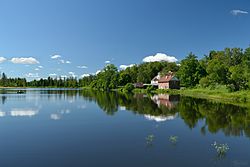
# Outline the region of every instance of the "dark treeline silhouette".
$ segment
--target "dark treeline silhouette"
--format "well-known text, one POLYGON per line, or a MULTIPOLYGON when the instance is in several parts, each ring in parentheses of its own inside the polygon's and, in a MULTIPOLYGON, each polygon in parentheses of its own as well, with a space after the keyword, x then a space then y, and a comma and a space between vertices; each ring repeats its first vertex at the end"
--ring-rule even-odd
POLYGON ((4 73, 2 73, 0 77, 0 86, 3 87, 60 87, 71 88, 75 88, 82 87, 84 82, 84 80, 71 77, 67 78, 54 78, 48 77, 47 79, 43 79, 28 81, 24 78, 8 78, 6 74, 4 73))

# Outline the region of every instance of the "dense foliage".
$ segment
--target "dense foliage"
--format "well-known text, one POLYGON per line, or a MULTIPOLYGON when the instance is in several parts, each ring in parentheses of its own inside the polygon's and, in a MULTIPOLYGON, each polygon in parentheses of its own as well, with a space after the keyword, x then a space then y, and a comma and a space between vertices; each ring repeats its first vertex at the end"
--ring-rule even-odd
POLYGON ((162 62, 156 62, 144 63, 130 67, 120 71, 112 64, 106 65, 102 71, 96 75, 91 75, 81 79, 71 78, 51 78, 36 80, 28 82, 22 78, 9 78, 3 73, 0 80, 0 86, 23 87, 29 86, 32 87, 90 87, 101 90, 108 90, 118 88, 126 85, 129 83, 135 83, 139 82, 144 83, 149 83, 159 72, 162 76, 170 71, 174 72, 181 81, 181 85, 185 87, 208 87, 213 89, 222 85, 226 86, 231 91, 237 91, 250 89, 250 47, 244 50, 239 48, 227 48, 222 51, 212 51, 202 59, 198 59, 197 56, 191 53, 177 65, 176 63, 162 62))
POLYGON ((212 89, 219 87, 220 85, 224 85, 231 91, 246 90, 250 88, 250 47, 244 50, 239 48, 227 48, 222 51, 210 51, 210 53, 203 58, 199 60, 195 54, 191 53, 177 65, 176 63, 160 62, 142 63, 142 64, 127 68, 127 69, 119 71, 112 65, 108 65, 111 69, 115 68, 115 70, 107 70, 106 66, 103 71, 94 78, 92 76, 93 82, 89 78, 85 78, 84 81, 88 79, 90 83, 87 83, 86 86, 92 83, 93 88, 111 89, 120 86, 124 86, 128 83, 134 83, 139 82, 146 83, 150 83, 151 79, 155 76, 160 72, 162 76, 163 75, 170 71, 174 72, 181 81, 181 85, 185 87, 194 87, 198 86, 203 87, 209 87, 212 89), (107 86, 106 82, 113 83, 107 86), (112 76, 114 77, 106 77, 106 75, 112 76), (98 84, 98 82, 102 82, 98 84))
POLYGON ((216 85, 225 85, 232 91, 245 90, 250 88, 250 48, 247 48, 244 52, 242 49, 238 48, 233 48, 231 49, 227 48, 223 51, 211 51, 208 56, 206 56, 202 59, 199 62, 201 70, 201 71, 197 70, 198 74, 199 73, 197 77, 201 78, 199 82, 201 86, 206 87, 216 87, 216 85))
POLYGON ((93 88, 95 88, 103 90, 107 90, 116 88, 120 86, 124 86, 128 84, 129 83, 135 83, 139 82, 146 83, 150 83, 153 77, 154 78, 160 71, 161 75, 163 75, 170 71, 177 72, 179 68, 179 67, 176 63, 162 62, 153 62, 149 63, 144 63, 127 68, 124 70, 118 71, 118 69, 112 64, 107 65, 103 70, 94 77, 92 76, 86 77, 82 79, 83 86, 89 86, 89 85, 93 88))

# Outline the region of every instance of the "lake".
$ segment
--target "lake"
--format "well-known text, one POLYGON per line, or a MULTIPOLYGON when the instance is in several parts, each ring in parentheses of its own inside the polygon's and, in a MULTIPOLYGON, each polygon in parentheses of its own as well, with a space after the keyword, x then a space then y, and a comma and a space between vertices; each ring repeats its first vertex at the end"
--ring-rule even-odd
POLYGON ((233 105, 186 97, 165 95, 121 94, 113 92, 103 92, 73 89, 24 89, 17 95, 17 89, 4 89, 0 93, 0 166, 7 167, 70 167, 76 166, 91 167, 107 166, 122 167, 209 167, 250 167, 250 109, 233 105), (218 154, 212 145, 215 141, 222 144, 227 144, 230 148, 227 153, 222 155, 218 154))

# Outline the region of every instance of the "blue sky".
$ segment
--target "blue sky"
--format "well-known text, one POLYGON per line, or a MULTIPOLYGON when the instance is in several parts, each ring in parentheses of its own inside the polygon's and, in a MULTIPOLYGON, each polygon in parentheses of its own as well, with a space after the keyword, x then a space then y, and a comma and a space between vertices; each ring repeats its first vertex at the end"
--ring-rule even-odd
POLYGON ((245 48, 249 46, 250 42, 250 14, 250 1, 246 0, 191 0, 187 1, 183 0, 45 0, 41 1, 31 0, 0 0, 0 71, 7 73, 8 76, 15 77, 27 77, 32 80, 35 77, 47 77, 50 73, 53 76, 64 76, 75 75, 80 76, 84 74, 94 73, 105 66, 105 61, 109 61, 117 66, 141 63, 145 57, 163 53, 169 56, 172 56, 179 60, 183 59, 189 52, 193 52, 200 58, 212 49, 219 50, 229 47, 238 47, 245 48), (54 59, 50 58, 55 55, 54 59))

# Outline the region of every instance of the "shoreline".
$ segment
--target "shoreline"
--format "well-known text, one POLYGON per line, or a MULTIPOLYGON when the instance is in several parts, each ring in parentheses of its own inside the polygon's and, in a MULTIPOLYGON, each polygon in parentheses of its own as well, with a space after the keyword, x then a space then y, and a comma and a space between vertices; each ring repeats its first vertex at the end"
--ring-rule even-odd
MULTIPOLYGON (((163 90, 157 89, 149 92, 148 93, 146 89, 139 89, 137 88, 132 91, 132 93, 154 94, 163 94, 178 95, 190 97, 197 98, 205 99, 220 102, 227 103, 237 105, 245 106, 249 106, 250 108, 250 91, 248 91, 226 92, 225 90, 215 89, 213 90, 205 88, 197 88, 187 89, 175 90, 171 89, 167 90, 163 90)), ((6 89, 33 89, 31 88, 37 89, 41 88, 47 89, 51 88, 52 89, 92 89, 88 87, 69 88, 65 87, 0 87, 1 90, 6 89)), ((115 91, 123 93, 120 89, 114 89, 110 91, 115 91)), ((95 89, 94 89, 92 90, 97 90, 95 89)))
POLYGON ((236 105, 250 108, 250 91, 246 90, 247 91, 228 92, 224 90, 216 89, 213 90, 205 88, 193 88, 191 89, 171 90, 162 90, 158 89, 150 92, 147 92, 146 89, 136 89, 132 92, 135 93, 142 93, 146 94, 150 93, 155 94, 162 94, 179 95, 189 97, 204 99, 209 100, 216 102, 218 102, 236 105))

